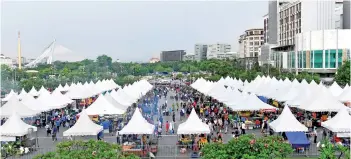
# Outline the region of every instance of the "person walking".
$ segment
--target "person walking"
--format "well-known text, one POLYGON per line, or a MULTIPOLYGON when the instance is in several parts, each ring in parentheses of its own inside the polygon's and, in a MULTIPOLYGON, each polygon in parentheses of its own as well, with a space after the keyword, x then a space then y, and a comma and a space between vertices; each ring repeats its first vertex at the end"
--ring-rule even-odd
POLYGON ((53 142, 57 141, 57 131, 58 133, 57 127, 53 127, 52 132, 51 136, 52 134, 52 140, 53 142))
POLYGON ((246 134, 246 126, 245 122, 242 122, 242 126, 241 124, 242 130, 242 134, 246 134))
POLYGON ((168 121, 166 121, 165 126, 166 130, 166 134, 169 133, 169 128, 170 126, 168 121))
POLYGON ((172 116, 173 122, 177 122, 175 120, 175 112, 173 112, 172 116))
POLYGON ((51 130, 49 125, 47 124, 45 127, 45 128, 47 132, 47 136, 49 136, 49 133, 51 136, 51 130))

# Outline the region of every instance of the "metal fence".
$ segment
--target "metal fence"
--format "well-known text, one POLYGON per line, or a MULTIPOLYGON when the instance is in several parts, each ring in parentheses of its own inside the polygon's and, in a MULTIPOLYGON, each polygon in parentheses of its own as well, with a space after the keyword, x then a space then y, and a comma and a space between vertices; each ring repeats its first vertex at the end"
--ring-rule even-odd
MULTIPOLYGON (((194 158, 199 157, 199 155, 193 152, 191 148, 191 145, 188 145, 188 147, 185 152, 181 152, 181 149, 185 147, 184 146, 176 145, 158 145, 157 148, 157 152, 151 154, 153 155, 157 158, 166 158, 164 159, 171 158, 175 158, 179 159, 184 158, 194 158)), ((57 149, 55 148, 51 148, 39 147, 41 148, 36 148, 36 149, 25 154, 21 155, 7 157, 7 158, 12 159, 16 158, 17 159, 31 159, 36 156, 40 154, 43 154, 54 151, 57 149)), ((304 151, 295 152, 290 156, 293 157, 314 157, 319 156, 318 148, 314 146, 310 147, 304 151)), ((142 158, 150 158, 150 152, 152 151, 151 148, 150 148, 145 151, 141 151, 141 149, 136 149, 129 151, 123 153, 132 153, 136 154, 142 158)))

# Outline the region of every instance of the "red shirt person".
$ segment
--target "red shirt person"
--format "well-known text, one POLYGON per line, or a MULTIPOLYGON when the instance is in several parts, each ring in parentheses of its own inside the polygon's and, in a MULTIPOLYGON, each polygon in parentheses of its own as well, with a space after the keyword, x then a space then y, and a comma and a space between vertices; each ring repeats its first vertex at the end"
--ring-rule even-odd
POLYGON ((166 133, 168 133, 169 129, 169 125, 170 126, 168 121, 166 121, 165 125, 166 129, 166 133))

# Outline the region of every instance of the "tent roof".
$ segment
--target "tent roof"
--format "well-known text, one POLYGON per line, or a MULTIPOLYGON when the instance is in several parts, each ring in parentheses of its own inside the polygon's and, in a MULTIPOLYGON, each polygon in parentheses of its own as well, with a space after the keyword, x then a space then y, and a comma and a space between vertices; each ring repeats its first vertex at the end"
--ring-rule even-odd
POLYGON ((48 92, 43 91, 37 99, 39 101, 47 106, 52 109, 60 109, 66 107, 68 103, 66 102, 68 101, 64 101, 60 99, 59 99, 53 95, 48 92))
POLYGON ((15 97, 11 97, 6 104, 3 105, 0 109, 1 117, 10 117, 15 112, 21 117, 31 117, 36 115, 40 113, 41 112, 30 109, 28 106, 25 105, 21 102, 15 97))
POLYGON ((119 89, 117 92, 114 90, 109 94, 119 103, 123 105, 128 106, 132 105, 136 100, 132 99, 132 97, 131 97, 125 93, 124 89, 119 89))
POLYGON ((33 85, 31 89, 28 93, 31 94, 33 96, 38 96, 39 94, 39 93, 35 88, 33 85))
POLYGON ((286 136, 289 142, 292 146, 293 148, 304 147, 306 148, 310 146, 310 142, 307 138, 306 134, 303 132, 286 132, 286 136))
POLYGON ((343 92, 338 96, 339 101, 344 102, 351 102, 351 87, 346 87, 348 88, 345 88, 343 92))
POLYGON ((155 126, 154 125, 149 123, 142 115, 139 109, 135 109, 134 113, 132 117, 126 126, 120 131, 119 130, 119 134, 153 134, 154 130, 155 130, 155 126))
POLYGON ((56 90, 53 91, 51 95, 55 98, 63 102, 64 103, 65 103, 69 104, 75 102, 69 98, 68 97, 63 95, 61 92, 61 91, 56 89, 56 90))
POLYGON ((303 102, 302 101, 301 105, 297 108, 312 112, 337 112, 341 109, 345 107, 342 103, 337 100, 326 88, 321 88, 321 90, 316 90, 314 94, 308 98, 303 102))
POLYGON ((90 119, 85 110, 83 110, 80 114, 79 118, 75 124, 69 129, 63 132, 63 136, 79 136, 92 135, 96 135, 101 131, 103 130, 103 126, 96 124, 90 119))
POLYGON ((46 93, 46 94, 49 93, 50 95, 50 93, 47 89, 42 86, 41 87, 39 91, 38 90, 39 95, 46 93))
POLYGON ((27 95, 26 96, 22 98, 21 102, 25 105, 27 106, 31 109, 36 111, 43 112, 48 111, 53 109, 49 107, 40 101, 36 99, 33 96, 27 95))
POLYGON ((112 94, 107 93, 104 95, 107 100, 113 105, 117 108, 123 110, 127 110, 128 106, 124 105, 121 104, 114 99, 111 95, 112 94))
POLYGON ((328 88, 329 90, 332 94, 332 95, 337 96, 339 96, 343 91, 343 89, 335 82, 328 88))
POLYGON ((324 122, 322 122, 322 126, 332 131, 333 132, 345 133, 346 132, 351 132, 351 127, 350 120, 351 122, 351 117, 345 107, 344 109, 342 109, 332 118, 324 122))
POLYGON ((6 95, 6 97, 1 100, 4 101, 8 101, 11 97, 15 96, 16 98, 18 96, 17 93, 16 93, 11 89, 10 93, 6 95))
POLYGON ((101 94, 95 101, 94 103, 89 106, 86 110, 86 113, 89 115, 113 115, 122 114, 126 111, 121 109, 120 109, 116 107, 105 98, 103 94, 101 94))
POLYGON ((308 130, 308 128, 304 125, 299 122, 291 112, 288 106, 285 106, 282 112, 278 117, 277 119, 268 124, 275 132, 307 132, 308 130))
POLYGON ((0 135, 3 136, 23 136, 29 133, 29 129, 32 128, 33 128, 33 131, 37 131, 37 128, 33 126, 29 125, 22 121, 20 117, 17 113, 13 112, 11 116, 9 118, 0 128, 0 135))
POLYGON ((185 122, 180 124, 177 131, 177 134, 208 134, 210 133, 210 129, 208 125, 202 122, 201 120, 196 113, 194 109, 192 109, 191 113, 188 118, 185 122))
POLYGON ((253 94, 249 94, 243 99, 237 103, 233 105, 227 105, 234 111, 256 111, 266 109, 277 109, 277 108, 267 104, 261 101, 258 97, 253 94))

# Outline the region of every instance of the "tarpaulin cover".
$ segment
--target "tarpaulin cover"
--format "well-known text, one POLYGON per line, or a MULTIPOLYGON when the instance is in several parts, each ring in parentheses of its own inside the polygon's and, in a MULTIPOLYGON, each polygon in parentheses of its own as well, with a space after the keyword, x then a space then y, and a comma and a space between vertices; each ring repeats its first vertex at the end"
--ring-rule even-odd
POLYGON ((258 96, 259 99, 265 103, 269 102, 268 101, 268 99, 266 97, 262 96, 258 96))
POLYGON ((309 147, 310 143, 310 142, 307 138, 306 134, 303 132, 287 132, 285 133, 287 137, 290 144, 292 144, 292 147, 295 148, 303 147, 305 148, 309 147))

